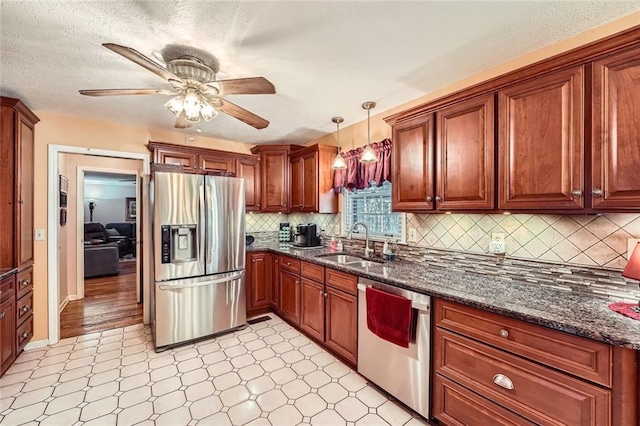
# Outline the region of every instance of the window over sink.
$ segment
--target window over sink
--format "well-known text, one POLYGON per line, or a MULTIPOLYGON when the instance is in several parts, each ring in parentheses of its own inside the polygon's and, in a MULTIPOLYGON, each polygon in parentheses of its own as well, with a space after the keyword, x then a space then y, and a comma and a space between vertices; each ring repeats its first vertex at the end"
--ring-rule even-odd
MULTIPOLYGON (((405 227, 406 213, 396 213, 391 211, 391 192, 392 184, 386 181, 379 187, 374 186, 367 188, 350 191, 343 189, 343 206, 341 218, 342 234, 347 235, 353 223, 363 222, 368 226, 370 238, 374 240, 383 240, 388 239, 392 241, 405 242, 405 227)), ((365 238, 365 229, 357 226, 353 233, 354 238, 365 238)))

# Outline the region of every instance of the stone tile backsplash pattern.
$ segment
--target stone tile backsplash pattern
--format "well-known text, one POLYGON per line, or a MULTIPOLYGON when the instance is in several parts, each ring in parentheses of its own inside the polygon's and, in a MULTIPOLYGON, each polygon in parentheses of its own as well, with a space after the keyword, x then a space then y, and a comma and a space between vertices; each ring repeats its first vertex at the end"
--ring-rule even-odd
POLYGON ((487 253, 492 233, 504 233, 505 237, 507 258, 548 261, 558 263, 602 267, 622 270, 626 264, 627 248, 627 238, 640 238, 640 214, 617 213, 603 215, 578 215, 574 216, 519 214, 407 214, 407 227, 417 228, 418 240, 415 246, 446 249, 476 253, 487 253))
MULTIPOLYGON (((508 258, 544 261, 563 264, 570 264, 621 270, 626 263, 627 238, 640 238, 640 215, 629 213, 616 213, 601 215, 579 215, 573 216, 521 214, 415 214, 407 213, 407 227, 417 228, 418 241, 409 245, 413 247, 445 249, 469 253, 487 253, 492 233, 504 233, 508 258)), ((329 235, 340 235, 340 214, 321 214, 293 213, 288 215, 282 214, 247 214, 247 232, 276 232, 280 222, 289 222, 293 227, 299 223, 315 222, 329 235)), ((343 240, 346 246, 361 246, 360 242, 347 242, 343 240)))

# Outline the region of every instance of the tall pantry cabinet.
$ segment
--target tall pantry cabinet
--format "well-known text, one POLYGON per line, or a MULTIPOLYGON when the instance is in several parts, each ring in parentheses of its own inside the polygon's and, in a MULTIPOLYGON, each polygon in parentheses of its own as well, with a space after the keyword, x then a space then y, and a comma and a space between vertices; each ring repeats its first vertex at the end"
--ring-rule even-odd
POLYGON ((7 275, 3 281, 2 291, 3 306, 9 307, 0 320, 13 323, 13 333, 8 333, 10 327, 0 323, 3 356, 1 374, 8 368, 32 337, 33 327, 32 303, 33 297, 33 271, 34 211, 33 207, 34 191, 34 126, 39 121, 38 117, 19 100, 14 98, 0 97, 0 120, 2 124, 0 133, 0 274, 7 275), (15 269, 15 277, 9 273, 15 269))

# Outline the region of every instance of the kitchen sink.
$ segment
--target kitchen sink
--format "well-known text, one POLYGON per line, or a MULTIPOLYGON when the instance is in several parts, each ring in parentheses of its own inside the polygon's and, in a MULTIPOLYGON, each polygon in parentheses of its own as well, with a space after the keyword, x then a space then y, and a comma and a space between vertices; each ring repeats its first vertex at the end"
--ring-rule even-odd
POLYGON ((339 255, 334 255, 320 256, 324 259, 328 261, 344 264, 354 262, 359 262, 363 261, 363 259, 359 257, 349 255, 345 255, 341 254, 339 255))
POLYGON ((358 267, 364 268, 377 265, 380 265, 380 263, 366 260, 361 260, 357 261, 347 262, 345 264, 349 266, 358 267))

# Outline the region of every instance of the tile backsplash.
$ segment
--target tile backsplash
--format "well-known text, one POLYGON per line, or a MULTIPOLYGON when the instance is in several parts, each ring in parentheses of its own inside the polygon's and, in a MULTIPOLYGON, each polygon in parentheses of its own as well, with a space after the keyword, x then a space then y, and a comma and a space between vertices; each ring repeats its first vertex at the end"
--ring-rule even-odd
POLYGON ((487 253, 492 233, 503 233, 505 237, 507 257, 514 258, 620 269, 626 265, 627 243, 628 238, 640 238, 640 215, 627 213, 566 216, 558 215, 510 214, 407 214, 407 229, 411 227, 417 229, 418 242, 410 244, 422 247, 442 248, 475 253, 487 253))
MULTIPOLYGON (((621 270, 626 265, 627 243, 628 238, 640 238, 640 214, 616 213, 597 215, 577 215, 573 216, 522 214, 407 214, 407 228, 416 228, 418 240, 409 246, 443 249, 474 253, 487 253, 492 233, 504 233, 506 245, 506 258, 537 260, 565 264, 570 264, 621 270)), ((340 214, 312 214, 306 213, 278 214, 253 214, 246 215, 246 233, 278 231, 280 222, 289 222, 293 228, 298 223, 314 222, 329 235, 340 234, 340 214)))

